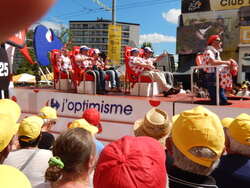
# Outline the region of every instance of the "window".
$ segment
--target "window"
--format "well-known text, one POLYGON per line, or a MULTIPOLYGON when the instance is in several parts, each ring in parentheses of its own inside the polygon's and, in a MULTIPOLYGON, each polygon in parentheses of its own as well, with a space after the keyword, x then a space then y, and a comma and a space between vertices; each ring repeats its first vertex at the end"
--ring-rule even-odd
POLYGON ((123 31, 129 31, 129 26, 127 25, 123 25, 122 28, 123 31))
POLYGON ((88 29, 88 24, 82 24, 82 28, 84 29, 88 29))

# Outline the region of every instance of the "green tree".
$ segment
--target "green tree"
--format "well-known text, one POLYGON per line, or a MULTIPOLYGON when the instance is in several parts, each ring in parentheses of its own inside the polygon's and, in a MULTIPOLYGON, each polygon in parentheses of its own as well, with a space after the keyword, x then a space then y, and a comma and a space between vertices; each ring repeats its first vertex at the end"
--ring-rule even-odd
POLYGON ((153 51, 152 43, 150 42, 144 42, 141 46, 141 48, 150 47, 153 51))
POLYGON ((58 32, 57 30, 57 35, 62 42, 69 50, 71 50, 73 46, 72 45, 72 33, 69 28, 67 28, 63 26, 62 26, 60 30, 58 32))

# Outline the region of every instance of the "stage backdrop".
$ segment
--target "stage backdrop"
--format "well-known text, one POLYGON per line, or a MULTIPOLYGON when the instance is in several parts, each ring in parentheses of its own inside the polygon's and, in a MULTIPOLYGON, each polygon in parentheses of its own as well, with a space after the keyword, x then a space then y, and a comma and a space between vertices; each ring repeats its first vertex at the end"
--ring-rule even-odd
POLYGON ((177 30, 177 54, 191 54, 199 52, 204 50, 206 46, 208 36, 215 34, 218 34, 222 36, 223 44, 223 51, 236 51, 239 41, 239 34, 239 27, 238 10, 226 10, 228 11, 223 11, 211 12, 213 11, 187 14, 182 14, 183 18, 183 27, 179 27, 177 30))
POLYGON ((237 9, 244 6, 250 6, 250 1, 248 0, 210 0, 211 8, 211 10, 222 10, 237 9))

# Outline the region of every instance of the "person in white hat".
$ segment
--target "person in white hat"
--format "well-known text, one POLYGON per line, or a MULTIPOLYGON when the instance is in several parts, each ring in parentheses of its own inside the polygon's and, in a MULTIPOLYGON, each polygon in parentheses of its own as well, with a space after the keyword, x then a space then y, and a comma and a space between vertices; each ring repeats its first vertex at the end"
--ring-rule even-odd
POLYGON ((171 85, 167 84, 164 74, 165 73, 160 72, 154 68, 154 67, 151 62, 149 62, 141 57, 140 58, 140 53, 139 49, 135 48, 132 48, 130 52, 131 54, 129 64, 130 68, 134 71, 135 74, 139 75, 142 73, 146 71, 148 71, 152 74, 153 78, 153 81, 157 82, 160 92, 164 92, 164 96, 166 96, 170 94, 176 94, 180 91, 174 89, 171 85))
POLYGON ((104 63, 100 57, 100 53, 101 53, 99 49, 94 49, 93 51, 92 68, 96 75, 97 81, 96 79, 97 89, 97 93, 100 94, 104 94, 106 93, 105 88, 105 78, 104 63))
POLYGON ((92 58, 89 55, 89 50, 91 49, 86 46, 81 46, 80 49, 80 53, 75 56, 75 59, 76 63, 80 69, 86 69, 90 67, 91 66, 91 62, 92 58))

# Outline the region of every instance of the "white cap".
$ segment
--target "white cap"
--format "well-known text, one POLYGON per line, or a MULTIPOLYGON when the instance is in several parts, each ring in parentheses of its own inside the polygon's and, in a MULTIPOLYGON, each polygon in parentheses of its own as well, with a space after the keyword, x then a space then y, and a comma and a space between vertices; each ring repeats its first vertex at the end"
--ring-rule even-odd
POLYGON ((132 48, 131 51, 132 52, 136 51, 139 52, 139 49, 137 48, 132 48))
POLYGON ((94 49, 94 53, 96 54, 100 54, 101 53, 99 49, 94 49))
POLYGON ((153 52, 153 50, 149 47, 145 47, 144 50, 149 52, 153 52))

